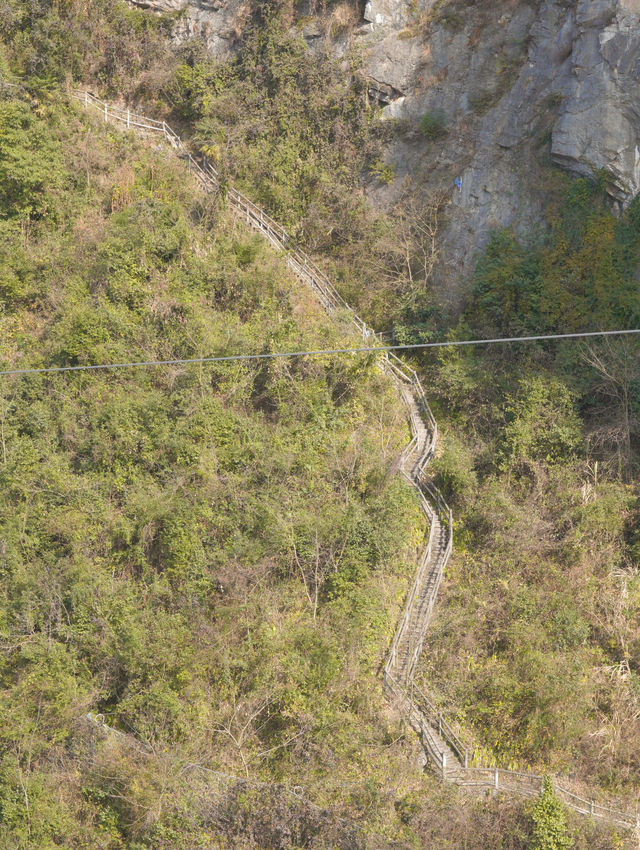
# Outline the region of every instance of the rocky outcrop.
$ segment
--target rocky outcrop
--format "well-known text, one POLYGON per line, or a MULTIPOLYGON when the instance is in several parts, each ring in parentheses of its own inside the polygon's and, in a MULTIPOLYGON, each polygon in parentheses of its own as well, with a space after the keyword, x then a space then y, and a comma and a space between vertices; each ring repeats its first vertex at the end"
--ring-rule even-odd
POLYGON ((621 204, 626 204, 640 189, 640 90, 640 1, 624 0, 620 4, 607 0, 580 0, 577 5, 573 25, 573 40, 571 54, 571 74, 563 88, 563 106, 553 132, 551 154, 556 162, 578 173, 589 174, 598 169, 605 169, 610 176, 610 192, 621 204))
POLYGON ((376 203, 390 203, 409 179, 427 191, 436 188, 450 193, 447 231, 444 236, 440 285, 455 302, 477 254, 495 227, 511 226, 526 235, 540 227, 545 190, 543 167, 545 156, 572 173, 592 175, 603 169, 608 175, 608 190, 616 207, 627 205, 640 189, 640 0, 579 0, 575 7, 562 0, 542 0, 539 6, 483 3, 457 8, 454 2, 442 7, 409 29, 387 28, 368 49, 367 75, 401 90, 404 96, 389 103, 382 114, 402 121, 413 130, 397 140, 387 154, 397 174, 394 187, 372 187, 370 194, 376 203), (435 143, 417 134, 420 117, 436 110, 445 117, 448 135, 435 143))
MULTIPOLYGON (((360 6, 362 18, 352 29, 331 38, 333 28, 316 14, 321 3, 303 0, 295 6, 304 23, 300 31, 313 51, 330 48, 343 59, 355 43, 369 81, 369 96, 383 107, 383 117, 399 120, 399 131, 386 156, 397 176, 391 186, 371 185, 368 190, 374 204, 390 205, 410 181, 424 193, 448 191, 450 196, 439 281, 442 291, 456 302, 479 249, 485 245, 493 228, 510 226, 527 235, 541 226, 545 191, 545 158, 573 173, 589 175, 605 170, 613 205, 621 209, 640 191, 640 0, 527 0, 478 0, 471 4, 458 0, 370 0, 360 6), (419 133, 420 121, 428 112, 443 116, 447 134, 433 141, 419 133)), ((158 12, 178 12, 174 37, 201 36, 215 55, 226 56, 233 50, 249 11, 249 0, 130 0, 158 12)))
POLYGON ((402 0, 367 0, 364 10, 363 16, 365 21, 373 26, 380 25, 404 26, 410 14, 410 4, 402 0))
POLYGON ((249 13, 249 3, 245 0, 127 0, 131 5, 140 8, 148 9, 158 14, 178 13, 173 28, 173 39, 178 43, 194 37, 202 38, 213 55, 223 58, 230 54, 238 42, 243 23, 249 13))

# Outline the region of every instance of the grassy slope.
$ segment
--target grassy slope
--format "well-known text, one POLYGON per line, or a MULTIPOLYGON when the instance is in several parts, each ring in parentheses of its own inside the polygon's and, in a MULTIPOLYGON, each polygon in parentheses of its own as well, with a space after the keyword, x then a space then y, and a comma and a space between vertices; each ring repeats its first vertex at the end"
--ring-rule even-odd
MULTIPOLYGON (((109 556, 115 551, 119 568, 132 571, 134 600, 119 608, 119 616, 136 627, 117 635, 110 634, 110 616, 99 620, 108 623, 101 633, 108 650, 97 658, 110 669, 115 668, 115 686, 106 678, 106 698, 99 687, 82 692, 81 706, 97 705, 108 710, 116 722, 120 697, 132 697, 129 703, 123 698, 122 705, 127 706, 120 719, 129 723, 134 718, 135 728, 147 736, 157 736, 161 743, 155 747, 157 753, 165 753, 162 770, 157 762, 145 768, 137 761, 116 759, 115 786, 100 784, 108 773, 103 771, 97 778, 44 770, 34 779, 31 800, 40 799, 43 812, 53 798, 51 790, 63 774, 67 781, 61 785, 63 797, 68 792, 72 794, 73 805, 87 808, 81 818, 92 818, 103 824, 100 828, 115 842, 135 840, 131 837, 136 830, 142 830, 139 841, 160 843, 163 830, 166 830, 171 805, 181 809, 181 794, 186 793, 182 785, 176 786, 175 793, 166 795, 171 802, 170 806, 157 786, 159 776, 169 789, 169 777, 179 775, 181 740, 188 742, 196 721, 182 718, 185 702, 196 707, 196 715, 202 710, 202 682, 198 673, 195 686, 178 679, 168 686, 161 676, 156 701, 148 706, 135 690, 145 691, 151 679, 157 678, 152 654, 143 653, 148 634, 155 635, 156 617, 149 612, 158 612, 163 641, 168 633, 172 638, 159 668, 164 669, 165 664, 172 675, 200 671, 201 656, 210 654, 206 637, 212 633, 198 600, 203 593, 216 596, 218 623, 222 623, 242 648, 242 663, 239 670, 233 664, 231 683, 239 680, 255 688, 256 708, 260 706, 260 686, 270 691, 276 682, 279 694, 285 694, 286 722, 282 728, 266 728, 271 740, 277 744, 287 740, 287 730, 304 726, 301 720, 309 700, 314 703, 327 686, 323 677, 316 678, 311 687, 311 697, 306 696, 300 704, 295 701, 293 716, 290 717, 287 686, 293 679, 293 691, 299 691, 306 674, 314 680, 316 667, 325 668, 335 662, 335 655, 341 656, 344 644, 334 637, 345 625, 353 621, 353 608, 344 608, 345 587, 350 600, 355 575, 355 586, 360 586, 361 558, 350 559, 346 566, 346 586, 342 575, 340 581, 327 584, 327 603, 315 624, 302 582, 292 575, 300 576, 300 567, 294 556, 288 527, 273 534, 274 519, 280 513, 280 504, 294 498, 292 488, 287 486, 292 479, 283 476, 298 473, 298 481, 306 492, 306 476, 317 475, 324 480, 319 470, 326 466, 327 457, 316 455, 314 465, 301 471, 291 464, 291 442, 293 438, 288 425, 282 432, 282 453, 290 457, 272 466, 259 464, 250 446, 264 439, 263 415, 287 420, 287 410, 293 393, 282 393, 282 374, 257 376, 240 371, 215 375, 216 389, 224 398, 223 410, 230 411, 232 423, 223 416, 219 421, 222 430, 231 429, 231 445, 214 443, 213 459, 205 459, 203 471, 187 465, 200 453, 202 433, 188 435, 189 427, 175 427, 175 423, 182 418, 183 424, 192 409, 201 412, 201 422, 210 422, 210 407, 203 412, 192 398, 210 386, 207 379, 199 380, 197 392, 181 373, 154 378, 149 390, 152 396, 159 388, 163 402, 151 400, 142 417, 137 393, 132 393, 126 384, 120 392, 130 404, 124 420, 119 420, 122 405, 112 404, 113 410, 100 410, 100 425, 88 436, 84 426, 67 427, 69 413, 85 403, 86 387, 94 385, 79 378, 74 385, 78 393, 63 405, 59 399, 68 398, 68 381, 61 382, 61 389, 54 381, 41 382, 49 395, 61 406, 55 416, 57 431, 63 440, 69 439, 74 459, 78 452, 73 441, 78 436, 83 447, 91 448, 91 456, 100 462, 97 480, 102 481, 102 469, 117 470, 116 497, 111 496, 112 481, 107 485, 107 497, 102 500, 106 508, 112 508, 119 522, 114 524, 115 532, 102 541, 99 534, 93 532, 95 540, 83 545, 85 558, 92 558, 95 547, 103 560, 105 548, 109 556), (261 624, 266 610, 278 622, 286 620, 288 630, 296 618, 283 616, 289 603, 302 615, 302 631, 317 634, 321 621, 323 638, 328 635, 328 641, 323 640, 320 654, 326 660, 309 663, 310 671, 269 669, 268 660, 272 651, 276 656, 293 645, 288 631, 283 646, 255 626, 256 615, 261 624), (204 509, 194 500, 191 484, 195 482, 198 490, 203 472, 208 483, 222 472, 225 486, 216 498, 226 506, 216 512, 216 523, 223 513, 227 514, 220 540, 226 543, 227 555, 237 550, 243 554, 242 570, 232 559, 216 566, 226 567, 220 586, 200 586, 203 564, 207 564, 212 540, 206 536, 211 527, 211 509, 208 502, 204 509), (280 476, 280 488, 274 484, 270 494, 271 505, 277 504, 277 510, 262 511, 253 500, 233 500, 227 511, 227 485, 240 491, 258 487, 249 476, 238 473, 237 463, 258 469, 260 500, 263 500, 264 482, 274 470, 280 476), (169 445, 164 465, 171 466, 174 481, 169 488, 170 499, 164 485, 133 487, 127 476, 144 463, 151 466, 142 477, 154 476, 153 459, 167 437, 169 445), (170 629, 173 624, 182 627, 180 618, 164 618, 164 606, 167 599, 172 600, 180 592, 180 605, 188 605, 188 634, 201 633, 202 653, 179 641, 180 628, 170 629), (175 388, 181 393, 186 383, 184 399, 180 400, 169 419, 157 412, 164 409, 164 393, 175 388), (266 529, 270 529, 271 541, 286 566, 284 569, 271 559, 269 546, 258 545, 266 529), (171 557, 173 567, 162 569, 160 582, 154 577, 160 563, 178 550, 183 553, 175 559, 171 557), (258 419, 247 418, 246 388, 258 386, 248 406, 249 412, 255 406, 258 419), (138 501, 127 502, 123 512, 119 494, 121 487, 127 498, 129 493, 136 493, 138 501), (136 673, 130 690, 127 668, 130 653, 136 673), (191 443, 190 455, 175 453, 175 444, 191 443), (125 675, 120 676, 121 657, 125 657, 125 675), (183 598, 182 587, 196 585, 183 598), (249 649, 250 662, 247 669, 243 658, 249 649), (261 558, 264 558, 263 572, 255 568, 261 558), (191 525, 182 521, 185 516, 196 519, 191 525), (150 828, 140 826, 150 818, 153 822, 150 828), (176 497, 182 512, 174 512, 176 497), (271 397, 266 388, 274 380, 271 397), (36 787, 43 786, 40 798, 36 794, 36 787), (146 431, 158 427, 151 438, 146 431), (184 475, 181 464, 192 470, 184 475), (174 701, 173 691, 178 690, 178 702, 174 701), (138 594, 141 581, 146 592, 138 594), (260 614, 255 614, 255 606, 261 605, 260 614), (177 761, 168 752, 178 753, 177 761), (226 456, 220 468, 220 455, 226 456), (149 576, 154 576, 148 591, 149 576), (186 647, 181 657, 180 646, 186 647), (105 452, 102 454, 103 432, 105 452), (329 600, 330 587, 334 599, 329 600), (262 679, 256 672, 265 673, 262 679), (163 799, 165 808, 157 800, 163 799)), ((277 307, 271 306, 260 316, 260 307, 256 308, 255 268, 258 267, 262 275, 265 255, 244 237, 219 220, 221 242, 213 253, 218 263, 227 270, 213 283, 224 314, 224 320, 209 314, 199 321, 202 295, 212 284, 210 269, 203 275, 199 261, 203 249, 198 245, 199 236, 194 248, 190 228, 200 219, 204 225, 217 216, 183 198, 183 213, 188 209, 187 250, 180 241, 185 238, 174 231, 167 240, 167 219, 169 232, 177 229, 172 226, 176 210, 159 209, 155 204, 139 204, 140 185, 153 194, 159 188, 152 183, 159 179, 164 201, 180 196, 181 179, 169 178, 166 164, 154 166, 151 178, 146 162, 147 175, 130 175, 121 154, 115 159, 111 148, 98 142, 99 137, 82 138, 82 131, 65 148, 64 158, 74 158, 73 167, 66 169, 67 176, 59 183, 60 174, 49 173, 46 166, 52 152, 46 150, 42 159, 44 172, 51 178, 48 195, 54 195, 63 213, 73 189, 74 205, 86 193, 87 205, 80 216, 77 210, 66 210, 66 218, 59 210, 53 237, 47 238, 47 229, 34 224, 18 227, 15 218, 5 235, 5 251, 12 254, 12 261, 3 267, 4 302, 12 303, 9 320, 4 326, 8 330, 4 338, 16 346, 31 348, 33 359, 49 356, 71 359, 93 352, 93 356, 130 351, 133 345, 143 353, 210 350, 215 346, 251 342, 257 346, 297 340, 291 327, 274 341, 270 331, 275 316, 281 313, 284 295, 276 294, 277 307), (198 295, 197 309, 184 310, 183 297, 176 298, 175 292, 166 293, 154 307, 149 301, 149 280, 174 280, 176 264, 181 270, 176 287, 182 291, 182 275, 185 270, 200 282, 186 288, 198 295), (49 291, 61 291, 60 283, 65 276, 67 283, 74 275, 65 273, 65 262, 75 276, 79 259, 91 269, 91 279, 79 275, 78 292, 73 296, 73 280, 70 287, 71 298, 50 304, 45 296, 49 291), (223 334, 242 292, 249 292, 248 303, 237 305, 240 313, 230 341, 223 334), (109 309, 96 311, 94 288, 100 294, 106 277, 111 277, 105 296, 109 309), (56 335, 49 335, 48 317, 53 309, 59 309, 56 335), (138 267, 138 251, 142 248, 142 257, 151 255, 151 278, 146 264, 141 273, 138 267), (58 249, 59 231, 66 231, 68 242, 73 244, 66 252, 58 249), (85 172, 90 188, 81 180, 74 187, 74 180, 67 175, 85 172), (127 256, 127 245, 136 232, 136 256, 127 256), (159 260, 174 271, 157 275, 155 268, 159 260), (147 318, 140 322, 140 315, 132 320, 132 316, 140 313, 140 304, 147 318), (111 307, 125 301, 126 312, 111 307), (46 345, 36 354, 36 340, 46 345), (22 259, 18 244, 25 246, 26 252, 22 259), (57 278, 56 287, 49 287, 50 279, 57 278), (100 200, 101 212, 96 213, 96 200, 100 200), (87 287, 92 294, 87 308, 87 287), (194 342, 192 324, 198 327, 194 342), (188 259, 193 252, 198 262, 188 259), (139 226, 139 218, 144 218, 144 226, 139 226), (108 244, 103 246, 102 231, 108 244), (132 196, 135 215, 132 216, 132 196)), ((486 847, 486 835, 497 841, 498 834, 504 847, 526 847, 531 825, 519 807, 506 803, 474 805, 469 802, 457 809, 454 790, 438 791, 431 781, 419 782, 409 769, 409 776, 399 732, 392 727, 387 738, 387 732, 365 732, 363 724, 351 726, 348 721, 349 712, 341 713, 339 722, 334 722, 330 736, 323 735, 321 726, 314 727, 313 740, 326 741, 329 736, 332 744, 300 749, 305 737, 252 763, 260 764, 259 773, 300 781, 301 770, 314 781, 306 784, 322 799, 339 796, 347 811, 367 812, 369 818, 377 819, 398 837, 406 829, 407 841, 411 836, 423 836, 417 841, 438 841, 455 847, 463 834, 468 846, 486 847), (358 784, 364 770, 377 774, 377 780, 366 788, 358 784), (349 792, 352 779, 358 787, 349 792), (343 777, 347 779, 347 787, 342 786, 343 777)), ((353 118, 362 129, 362 117, 357 108, 351 116, 333 107, 333 91, 328 89, 328 105, 321 97, 306 110, 307 99, 290 99, 291 63, 306 62, 295 45, 287 47, 286 44, 260 55, 267 58, 266 73, 274 75, 275 82, 271 96, 262 105, 259 126, 264 128, 252 144, 252 135, 257 128, 240 124, 233 133, 232 155, 237 146, 247 146, 242 157, 228 167, 242 171, 246 159, 259 167, 260 197, 271 204, 271 195, 277 188, 262 167, 270 156, 277 156, 280 167, 278 183, 284 190, 275 197, 275 206, 287 217, 291 211, 310 213, 308 238, 322 237, 324 220, 339 218, 340 255, 351 259, 346 263, 336 254, 336 262, 342 271, 344 266, 346 288, 358 288, 346 266, 354 264, 364 270, 368 265, 372 224, 355 197, 347 201, 348 186, 353 185, 348 172, 363 163, 362 158, 348 156, 340 162, 340 186, 336 182, 333 156, 340 150, 341 133, 353 118), (328 135, 329 151, 323 145, 308 147, 307 123, 334 126, 337 131, 328 135), (320 203, 320 226, 314 226, 314 217, 320 203), (291 124, 291 132, 282 135, 282 128, 291 124), (331 175, 331 185, 327 184, 326 175, 331 175), (282 71, 285 88, 278 72, 282 71), (288 116, 287 107, 291 105, 291 114, 288 116)), ((61 11, 52 10, 41 18, 25 15, 6 20, 4 32, 11 46, 7 54, 17 60, 21 71, 32 75, 31 79, 39 87, 61 78, 69 71, 86 79, 94 77, 115 92, 124 89, 149 98, 159 96, 159 88, 168 91, 175 104, 176 87, 172 77, 175 60, 163 47, 162 34, 151 17, 125 12, 124 7, 117 3, 92 4, 89 15, 81 5, 70 4, 61 11)), ((205 761, 242 770, 242 757, 228 732, 238 737, 228 722, 234 711, 237 685, 224 684, 224 677, 207 686, 206 701, 223 686, 219 703, 228 712, 213 719, 221 724, 215 737, 205 722, 209 738, 205 761), (215 759, 209 761, 211 748, 215 750, 215 759)), ((252 98, 251 88, 240 66, 240 84, 237 79, 238 69, 227 75, 220 99, 209 100, 206 110, 195 113, 201 121, 201 142, 216 143, 215 121, 224 116, 224 104, 232 103, 236 93, 252 98)), ((5 749, 9 753, 7 762, 7 791, 4 805, 5 819, 17 830, 16 824, 24 820, 24 804, 20 772, 16 773, 16 760, 29 754, 24 745, 8 740, 5 749)), ((322 513, 314 510, 314 504, 301 508, 298 501, 292 512, 299 511, 305 518, 293 531, 299 559, 307 581, 313 580, 316 558, 315 534, 304 533, 318 514, 319 539, 322 530, 322 513)), ((25 620, 30 629, 31 608, 43 616, 36 602, 44 598, 61 623, 66 618, 67 599, 61 609, 59 603, 42 593, 43 582, 35 588, 27 581, 25 595, 16 607, 17 617, 25 620)), ((18 408, 13 393, 6 397, 3 415, 14 429, 18 409, 22 409, 24 417, 28 404, 30 412, 41 410, 45 424, 51 415, 40 397, 43 389, 39 382, 25 385, 34 386, 29 397, 18 397, 18 408)), ((42 536, 41 557, 60 536, 60 545, 70 551, 80 548, 78 541, 66 540, 67 530, 72 538, 74 511, 64 511, 64 520, 53 528, 51 536, 42 536)), ((207 828, 218 834, 233 829, 229 824, 237 820, 243 836, 259 822, 261 808, 255 803, 240 819, 234 818, 235 807, 232 805, 225 825, 212 821, 207 828)), ((351 687, 363 670, 360 649, 364 626, 358 625, 353 635, 356 647, 355 666, 352 663, 345 695, 336 702, 341 707, 351 708, 351 691, 360 692, 361 688, 351 687)), ((46 518, 53 513, 55 488, 49 495, 28 491, 17 495, 29 506, 35 501, 39 506, 36 516, 46 526, 46 518)), ((323 556, 329 565, 347 536, 343 530, 351 528, 352 520, 329 536, 323 556)), ((127 583, 121 583, 109 559, 113 576, 98 594, 112 596, 116 588, 114 606, 120 606, 120 597, 127 599, 127 583)), ((604 836, 596 838, 582 821, 576 834, 578 846, 612 846, 604 836)), ((345 474, 340 472, 340 463, 345 463, 344 444, 342 450, 336 450, 332 468, 335 471, 328 491, 336 490, 335 475, 338 479, 345 474)), ((252 757, 266 748, 259 733, 246 742, 244 755, 252 757)), ((378 314, 385 292, 360 293, 365 302, 378 314)), ((424 314, 431 315, 429 305, 423 310, 424 291, 417 292, 411 302, 417 306, 412 321, 424 314)), ((378 612, 379 593, 369 607, 351 600, 365 621, 371 612, 378 612)), ((58 835, 75 836, 75 847, 79 840, 77 822, 57 826, 58 835)), ((294 667, 299 666, 299 658, 313 658, 313 653, 305 641, 292 651, 296 658, 294 667)), ((190 80, 182 69, 177 91, 191 103, 191 92, 183 89, 190 80)), ((205 65, 198 73, 203 74, 210 98, 216 93, 215 80, 206 81, 209 72, 205 65)), ((81 537, 85 533, 86 515, 80 511, 74 536, 81 537)), ((94 568, 81 573, 81 585, 94 586, 94 568)), ((333 399, 321 419, 333 428, 337 420, 332 415, 333 399)), ((375 706, 367 696, 354 702, 360 707, 365 706, 369 717, 375 706)), ((45 198, 45 209, 22 210, 32 220, 44 215, 48 200, 45 198)), ((97 409, 95 399, 86 398, 87 412, 92 418, 97 409)), ((468 440, 477 448, 481 460, 484 438, 477 442, 472 434, 468 440)), ((307 410, 308 401, 297 398, 294 410, 307 410)), ((90 642, 86 657, 92 657, 101 641, 90 642)), ((85 505, 103 485, 85 491, 85 505)), ((310 449, 298 432, 295 437, 298 448, 310 449)), ((34 517, 30 506, 21 516, 28 524, 34 517)), ((317 341, 321 328, 313 322, 312 340, 317 341)), ((7 833, 8 846, 15 846, 16 832, 7 833)), ((331 691, 330 710, 336 706, 335 696, 345 691, 331 691)), ((76 469, 68 459, 63 464, 65 482, 69 468, 76 469)), ((291 377, 308 383, 309 371, 291 377)), ((305 77, 310 91, 314 89, 313 75, 305 77)), ((185 824, 170 827, 184 836, 185 824)), ((308 308, 295 306, 296 321, 300 310, 305 316, 308 308)), ((53 820, 61 815, 52 805, 50 819, 53 820)), ((318 834, 328 835, 327 824, 321 825, 318 834)), ((337 665, 339 679, 348 665, 337 665)), ((487 551, 487 539, 475 541, 487 551)), ((43 702, 55 704, 55 692, 43 702)), ((231 641, 226 644, 227 655, 236 655, 227 648, 235 646, 231 641)), ((58 456, 58 446, 44 456, 58 456)), ((58 669, 64 671, 68 668, 64 657, 58 669)), ((12 727, 20 727, 20 710, 12 727)), ((40 471, 41 457, 31 462, 40 471)), ((482 381, 477 381, 479 392, 487 389, 482 381)), ((92 613, 86 616, 91 625, 97 618, 92 613)), ((211 660, 203 664, 205 673, 211 669, 211 660)), ((23 4, 16 2, 9 5, 21 11, 23 4)), ((70 666, 74 671, 78 667, 75 655, 70 666)), ((467 411, 470 420, 476 411, 470 406, 467 411)), ((25 430, 27 444, 35 437, 25 430)), ((461 432, 461 421, 454 421, 456 431, 461 432)), ((15 705, 25 704, 22 696, 16 698, 15 705)), ((183 758, 193 758, 188 746, 183 758)), ((33 699, 42 704, 37 688, 33 699)), ((237 714, 235 721, 243 723, 242 714, 237 714)), ((255 175, 243 174, 250 183, 255 175)), ((32 157, 41 145, 32 146, 32 157)), ((117 133, 113 137, 120 144, 122 138, 117 133)), ((309 409, 316 410, 317 397, 309 409)), ((318 450, 311 439, 311 452, 318 450)), ((87 826, 89 835, 97 826, 87 826)), ((113 381, 110 381, 108 395, 111 395, 113 381)), ((45 762, 42 757, 38 763, 40 769, 45 762)), ((388 278, 389 268, 380 280, 388 278)), ((20 541, 21 525, 16 533, 20 541)), ((71 643, 66 635, 62 643, 71 643)), ((363 145, 362 150, 376 151, 363 145)), ((91 670, 88 676, 90 682, 94 674, 91 670)), ((299 415, 296 421, 307 421, 299 415)), ((277 821, 276 807, 272 817, 277 821)), ((6 646, 15 646, 9 639, 6 646)), ((290 377, 283 379, 286 387, 290 377)), ((238 844, 237 835, 231 840, 238 844)), ((65 499, 58 493, 59 502, 65 499)), ((51 835, 55 828, 48 826, 51 835)), ((210 720, 210 713, 202 715, 210 720)), ((299 382, 297 392, 303 389, 299 382)))
MULTIPOLYGON (((84 817, 107 821, 114 835, 153 834, 163 815, 147 811, 144 829, 136 823, 144 794, 120 767, 118 803, 89 765, 71 763, 65 742, 79 717, 89 709, 103 711, 115 727, 133 732, 155 750, 224 770, 314 784, 340 764, 344 780, 374 771, 386 733, 376 720, 382 700, 377 672, 420 541, 421 521, 412 497, 388 468, 407 435, 396 398, 372 362, 330 359, 5 379, 2 386, 1 525, 3 586, 2 603, 2 813, 6 839, 44 847, 59 829, 79 841, 84 817), (66 800, 69 823, 61 827, 62 809, 53 803, 60 775, 77 772, 86 793, 66 800)), ((327 320, 264 245, 198 196, 175 163, 113 130, 92 129, 63 107, 42 108, 40 119, 20 102, 1 102, 5 155, 10 143, 17 171, 30 145, 40 181, 3 199, 2 364, 82 363, 341 345, 349 336, 327 320), (30 197, 37 209, 29 221, 19 215, 30 197)))
MULTIPOLYGON (((455 503, 457 550, 424 658, 424 675, 446 681, 444 697, 471 729, 485 756, 506 763, 560 771, 632 801, 638 796, 640 677, 637 480, 640 386, 637 379, 640 348, 634 339, 493 349, 445 355, 431 367, 447 435, 437 467, 441 481, 455 503)), ((608 211, 599 184, 550 175, 549 233, 544 240, 521 246, 509 233, 498 234, 479 264, 473 293, 457 334, 487 336, 633 326, 640 304, 635 276, 640 242, 636 202, 618 222, 608 211)))

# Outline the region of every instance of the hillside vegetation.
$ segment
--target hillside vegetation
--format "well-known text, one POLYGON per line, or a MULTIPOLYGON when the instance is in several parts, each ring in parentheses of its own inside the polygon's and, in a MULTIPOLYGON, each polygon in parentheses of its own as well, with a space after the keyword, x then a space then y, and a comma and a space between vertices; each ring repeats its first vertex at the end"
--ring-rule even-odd
MULTIPOLYGON (((0 790, 0 846, 8 848, 149 847, 408 847, 460 838, 478 849, 498 829, 507 847, 526 848, 533 826, 526 809, 509 801, 469 801, 412 768, 419 749, 397 718, 385 710, 378 675, 423 538, 422 514, 390 466, 408 437, 396 396, 372 360, 333 357, 57 375, 31 375, 3 378, 0 413, 2 716, 0 790), (111 733, 86 718, 102 713, 111 733)), ((0 101, 2 168, 13 176, 2 198, 2 368, 72 365, 343 345, 350 340, 348 328, 328 321, 265 245, 227 217, 223 203, 201 196, 176 160, 55 100, 36 106, 10 97, 0 101)), ((610 848, 607 834, 576 823, 577 846, 610 848)))
MULTIPOLYGON (((637 800, 640 729, 640 577, 638 567, 638 437, 640 433, 640 347, 634 336, 603 339, 489 347, 444 354, 430 367, 447 435, 436 468, 440 482, 452 500, 457 521, 457 550, 424 658, 424 674, 444 683, 443 697, 473 734, 484 755, 503 764, 546 766, 637 800)), ((608 210, 601 183, 556 177, 548 211, 550 233, 526 246, 508 232, 496 234, 477 267, 474 291, 455 333, 461 338, 637 327, 640 310, 636 274, 640 236, 636 201, 618 221, 608 210)))
MULTIPOLYGON (((372 359, 346 356, 2 378, 0 385, 0 716, 0 846, 8 848, 401 847, 532 848, 535 824, 530 802, 473 798, 417 770, 419 745, 384 704, 378 674, 412 576, 425 529, 413 496, 391 472, 408 433, 396 395, 372 359), (85 721, 88 712, 101 712, 118 736, 85 721)), ((236 59, 214 63, 196 42, 174 51, 165 41, 170 22, 110 0, 33 6, 8 0, 0 17, 0 69, 28 87, 0 91, 0 367, 87 364, 341 346, 352 340, 347 324, 331 322, 290 277, 284 262, 230 218, 223 199, 203 198, 168 152, 83 116, 61 93, 64 83, 78 79, 107 95, 125 96, 178 124, 191 142, 313 249, 366 318, 401 341, 632 325, 637 312, 638 213, 634 205, 619 222, 608 212, 598 181, 572 181, 551 170, 547 229, 524 245, 509 233, 496 234, 479 265, 465 314, 450 317, 429 291, 435 235, 444 199, 409 197, 390 215, 374 214, 363 201, 363 181, 386 179, 379 158, 386 133, 368 104, 353 56, 353 78, 329 57, 311 57, 291 25, 292 4, 255 3, 236 59)), ((633 801, 638 792, 638 658, 637 347, 629 341, 603 344, 552 344, 429 355, 418 361, 445 438, 434 471, 454 510, 456 548, 421 665, 425 687, 452 714, 486 760, 564 772, 633 801)), ((577 817, 569 819, 575 848, 620 848, 628 838, 577 817)))
MULTIPOLYGON (((85 846, 91 834, 116 847, 123 836, 172 834, 152 776, 128 766, 126 749, 116 764, 72 759, 68 739, 87 710, 103 712, 111 725, 140 739, 154 754, 175 753, 174 771, 188 761, 242 775, 281 777, 297 784, 332 770, 337 758, 362 776, 372 770, 386 733, 377 720, 382 700, 376 676, 423 533, 414 499, 388 468, 408 435, 392 390, 374 364, 362 358, 319 358, 4 378, 0 398, 0 524, 2 584, 2 764, 0 806, 6 846, 53 846, 62 834, 67 846, 85 846)), ((321 314, 262 242, 236 227, 214 203, 199 196, 178 165, 114 131, 96 132, 63 106, 41 107, 39 116, 20 100, 0 101, 0 158, 6 175, 2 197, 1 357, 2 367, 100 363, 344 345, 350 338, 321 314)))

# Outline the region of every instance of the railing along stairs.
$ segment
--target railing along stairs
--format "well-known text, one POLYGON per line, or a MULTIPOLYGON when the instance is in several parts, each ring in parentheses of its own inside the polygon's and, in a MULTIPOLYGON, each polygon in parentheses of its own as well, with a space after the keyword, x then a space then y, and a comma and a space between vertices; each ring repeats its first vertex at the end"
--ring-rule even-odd
MULTIPOLYGON (((528 796, 538 795, 542 787, 542 776, 497 768, 472 766, 473 752, 461 739, 439 708, 415 685, 414 676, 445 567, 452 553, 453 539, 452 513, 439 490, 424 472, 435 451, 438 429, 417 373, 392 352, 381 352, 379 365, 395 384, 407 409, 412 436, 400 459, 399 471, 416 491, 430 528, 428 542, 424 550, 384 667, 384 687, 387 697, 394 702, 420 737, 428 760, 444 779, 465 787, 485 788, 528 796)), ((310 287, 324 308, 347 319, 367 343, 383 347, 383 342, 341 297, 328 278, 296 244, 285 229, 236 189, 225 186, 225 199, 238 217, 282 252, 289 267, 298 279, 310 287)), ((106 122, 111 120, 125 127, 161 134, 185 162, 189 170, 206 192, 217 192, 222 188, 218 173, 205 157, 199 162, 166 122, 154 120, 128 109, 111 105, 84 91, 72 91, 71 96, 101 114, 106 122)), ((615 810, 581 797, 554 782, 555 791, 573 810, 622 826, 640 829, 640 814, 615 810)))

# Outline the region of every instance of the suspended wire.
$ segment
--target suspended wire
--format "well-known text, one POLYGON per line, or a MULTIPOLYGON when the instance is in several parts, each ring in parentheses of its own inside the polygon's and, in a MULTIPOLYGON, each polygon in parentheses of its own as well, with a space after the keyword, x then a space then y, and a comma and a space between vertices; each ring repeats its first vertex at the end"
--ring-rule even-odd
POLYGON ((215 363, 238 361, 251 361, 308 356, 386 352, 480 345, 601 337, 639 334, 640 329, 631 329, 554 334, 467 340, 456 340, 408 344, 398 344, 383 346, 370 346, 278 352, 272 352, 191 358, 123 362, 102 364, 0 370, 0 376, 12 376, 34 374, 80 372, 128 368, 215 363))

